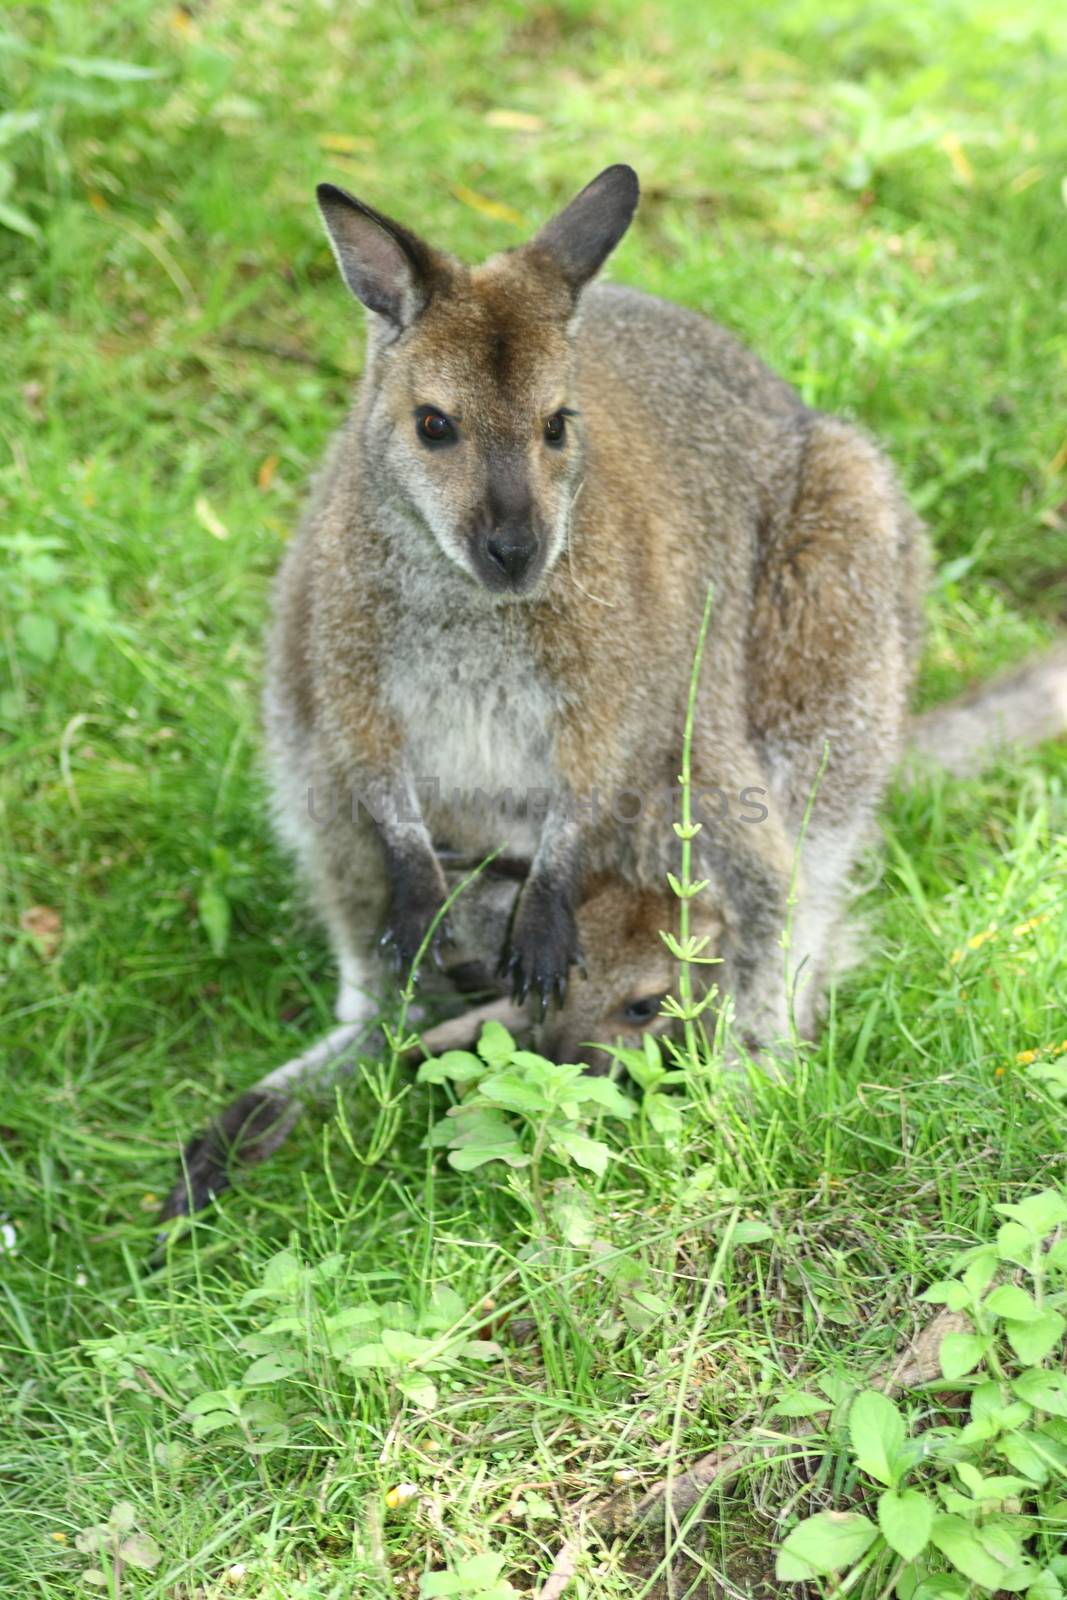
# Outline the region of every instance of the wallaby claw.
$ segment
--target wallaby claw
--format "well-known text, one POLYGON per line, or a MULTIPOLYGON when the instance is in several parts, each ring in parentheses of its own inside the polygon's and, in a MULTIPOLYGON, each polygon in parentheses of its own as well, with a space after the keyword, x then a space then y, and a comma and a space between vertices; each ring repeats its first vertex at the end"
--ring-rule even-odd
POLYGON ((530 928, 517 921, 508 950, 498 970, 498 975, 510 983, 515 1004, 523 1005, 529 997, 535 1002, 535 1021, 542 1023, 550 1002, 561 1008, 564 1004, 571 965, 582 964, 581 952, 576 943, 573 927, 530 928))
MULTIPOLYGON (((425 939, 427 930, 437 912, 437 907, 433 907, 427 912, 402 911, 392 916, 379 941, 379 950, 397 976, 405 975, 411 968, 425 939)), ((449 919, 445 917, 439 921, 425 953, 436 970, 445 971, 445 947, 454 945, 455 940, 449 919)))
POLYGON ((525 1003, 530 987, 530 980, 519 953, 510 951, 505 953, 497 969, 497 976, 510 984, 512 997, 516 1004, 521 1005, 525 1003))

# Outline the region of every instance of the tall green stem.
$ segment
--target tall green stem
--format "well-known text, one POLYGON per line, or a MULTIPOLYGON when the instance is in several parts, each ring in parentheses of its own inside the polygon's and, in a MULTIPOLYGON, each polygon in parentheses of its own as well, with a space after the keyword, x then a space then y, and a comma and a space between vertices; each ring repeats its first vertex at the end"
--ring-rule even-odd
POLYGON ((695 1060, 697 1048, 696 1020, 704 1006, 694 1003, 691 965, 699 960, 699 951, 691 947, 690 902, 706 883, 692 884, 692 843, 701 830, 702 824, 693 821, 692 800, 692 742, 700 673, 712 608, 713 586, 708 586, 691 672, 683 737, 682 768, 679 778, 681 793, 681 822, 673 825, 681 844, 680 874, 678 880, 670 879, 671 885, 679 899, 679 998, 686 1052, 690 1060, 695 1060))

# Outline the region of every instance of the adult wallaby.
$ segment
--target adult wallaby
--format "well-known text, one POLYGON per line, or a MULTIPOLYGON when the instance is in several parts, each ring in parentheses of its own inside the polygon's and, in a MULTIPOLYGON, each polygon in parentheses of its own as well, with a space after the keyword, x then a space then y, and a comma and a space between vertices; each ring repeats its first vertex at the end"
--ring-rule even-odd
POLYGON ((698 789, 728 799, 704 814, 698 862, 723 921, 723 977, 752 1040, 770 1039, 787 1021, 779 951, 798 820, 829 748, 806 841, 793 938, 798 961, 819 961, 853 862, 900 747, 916 651, 925 569, 924 542, 883 457, 858 429, 806 409, 792 389, 719 327, 693 313, 625 288, 590 284, 632 219, 639 185, 628 166, 608 168, 527 243, 472 270, 332 185, 319 186, 320 206, 344 281, 370 312, 367 364, 355 407, 333 445, 278 581, 265 713, 277 817, 331 935, 342 977, 337 1016, 352 1020, 376 1011, 384 977, 376 953, 383 926, 401 962, 412 958, 446 892, 434 839, 477 855, 501 845, 532 862, 508 932, 505 964, 516 994, 562 997, 580 946, 575 911, 584 877, 604 872, 639 885, 658 885, 670 860, 665 816, 635 828, 619 818, 675 780, 690 662, 709 583, 715 596, 697 709, 692 765, 698 789), (743 805, 746 794, 771 795, 762 821, 743 805))
MULTIPOLYGON (((536 1044, 554 1059, 604 1067, 608 1060, 597 1043, 637 1045, 647 1031, 662 1032, 670 1025, 662 1013, 662 1000, 676 985, 677 969, 659 934, 676 926, 678 902, 666 886, 639 889, 616 876, 588 881, 577 915, 588 966, 587 980, 571 985, 563 1005, 542 1024, 536 1044)), ((1032 662, 910 721, 903 774, 907 779, 924 766, 938 766, 956 777, 974 774, 1014 746, 1030 746, 1067 732, 1067 644, 1061 644, 1032 662)), ((164 1218, 197 1210, 229 1185, 231 1165, 255 1165, 277 1149, 296 1123, 305 1096, 333 1083, 359 1046, 358 1027, 341 1028, 246 1089, 185 1151, 182 1172, 165 1205, 164 1218)), ((527 863, 494 862, 454 904, 455 944, 452 980, 469 991, 492 986, 492 963, 502 941, 527 863)), ((724 918, 707 890, 691 906, 693 933, 707 938, 706 956, 721 954, 724 918)), ((829 927, 825 948, 813 972, 793 973, 804 985, 799 1009, 813 1017, 840 927, 829 927)), ((456 1036, 431 1031, 423 1041, 431 1054, 472 1041, 482 1012, 455 1019, 456 1036)), ((458 861, 445 858, 451 888, 467 874, 458 861)), ((723 983, 720 966, 707 969, 711 982, 723 983)), ((504 1019, 517 1026, 523 1018, 514 1008, 504 1019)), ((364 1045, 369 1048, 374 1028, 366 1027, 364 1045)))

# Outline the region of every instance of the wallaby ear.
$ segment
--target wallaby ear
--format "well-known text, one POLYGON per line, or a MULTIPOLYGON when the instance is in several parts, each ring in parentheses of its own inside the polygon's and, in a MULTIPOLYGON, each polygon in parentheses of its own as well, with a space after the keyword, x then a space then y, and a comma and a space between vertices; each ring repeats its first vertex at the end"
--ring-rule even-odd
POLYGON ((625 233, 633 217, 639 197, 639 183, 635 171, 627 165, 618 164, 605 169, 572 200, 569 205, 543 226, 530 242, 530 247, 551 257, 575 297, 598 271, 625 233))
POLYGON ((350 290, 367 308, 401 328, 414 320, 427 304, 433 291, 436 262, 435 253, 408 229, 371 209, 339 186, 323 182, 317 186, 317 200, 340 272, 350 290))

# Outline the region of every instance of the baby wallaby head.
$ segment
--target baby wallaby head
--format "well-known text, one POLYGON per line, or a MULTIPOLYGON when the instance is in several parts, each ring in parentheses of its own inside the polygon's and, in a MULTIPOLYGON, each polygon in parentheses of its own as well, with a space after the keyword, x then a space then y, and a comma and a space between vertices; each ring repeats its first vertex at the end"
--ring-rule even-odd
MULTIPOLYGON (((645 1032, 662 1033, 670 1029, 670 1020, 660 1015, 664 998, 677 990, 678 966, 659 935, 677 929, 678 900, 667 888, 639 890, 614 877, 593 880, 577 912, 587 976, 572 978, 562 1008, 548 1014, 540 1030, 539 1044, 544 1053, 557 1061, 580 1062, 606 1071, 611 1061, 597 1044, 640 1046, 645 1032)), ((717 956, 724 924, 716 908, 698 896, 691 904, 690 928, 692 936, 709 936, 703 956, 717 956)))
POLYGON ((446 558, 498 600, 531 596, 562 553, 581 465, 581 424, 575 396, 574 330, 580 296, 627 229, 636 206, 639 186, 631 168, 620 165, 606 169, 527 243, 471 269, 332 184, 319 185, 318 200, 342 276, 352 292, 370 310, 372 330, 362 418, 364 461, 380 502, 401 510, 406 539, 432 539, 446 558))
MULTIPOLYGON (((678 967, 660 935, 678 929, 678 900, 668 887, 639 889, 616 876, 602 874, 587 882, 577 915, 586 976, 572 978, 562 1007, 550 1010, 537 1029, 537 1046, 556 1061, 579 1062, 607 1070, 611 1061, 598 1044, 639 1046, 645 1032, 665 1033, 671 1021, 661 1015, 663 999, 677 989, 678 967)), ((449 913, 453 936, 448 976, 463 989, 486 991, 493 987, 496 969, 528 864, 500 856, 455 900, 449 913)), ((721 913, 705 892, 690 902, 690 934, 709 939, 701 955, 713 959, 720 954, 724 925, 721 913)), ((450 889, 455 888, 476 863, 470 858, 446 850, 442 854, 450 889)), ((705 969, 708 983, 715 980, 716 967, 705 969)))

